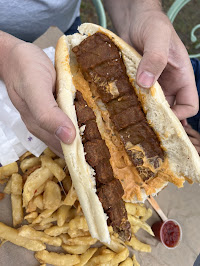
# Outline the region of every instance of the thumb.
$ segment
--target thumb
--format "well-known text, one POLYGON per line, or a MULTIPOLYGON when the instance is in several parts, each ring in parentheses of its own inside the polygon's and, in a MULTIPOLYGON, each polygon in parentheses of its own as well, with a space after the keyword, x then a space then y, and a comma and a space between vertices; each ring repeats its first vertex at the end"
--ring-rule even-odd
POLYGON ((144 88, 150 88, 155 82, 159 77, 166 66, 168 61, 169 48, 170 42, 170 38, 171 34, 159 29, 160 28, 154 28, 153 32, 151 31, 148 32, 143 44, 144 46, 143 56, 141 60, 137 71, 136 80, 138 85, 144 88))

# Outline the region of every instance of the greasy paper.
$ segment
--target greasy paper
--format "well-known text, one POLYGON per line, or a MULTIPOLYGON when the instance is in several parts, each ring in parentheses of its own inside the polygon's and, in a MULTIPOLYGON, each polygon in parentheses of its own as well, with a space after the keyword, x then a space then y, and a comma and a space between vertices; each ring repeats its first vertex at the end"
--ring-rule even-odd
MULTIPOLYGON (((176 249, 170 250, 166 248, 159 242, 156 239, 140 229, 136 235, 139 240, 151 245, 152 249, 152 253, 148 253, 133 251, 137 259, 141 266, 192 266, 200 251, 199 247, 200 237, 200 206, 199 208, 200 200, 200 188, 199 184, 190 185, 186 182, 183 188, 178 189, 175 185, 169 184, 167 188, 160 192, 156 199, 161 208, 168 217, 178 221, 182 227, 183 235, 181 244, 176 249)), ((39 264, 34 257, 34 253, 21 247, 19 247, 7 242, 0 249, 0 265, 19 266, 23 265, 32 266, 37 266, 39 264)), ((49 29, 43 36, 36 41, 37 45, 43 48, 53 45, 55 48, 55 43, 62 33, 54 27, 49 29)), ((0 221, 12 227, 11 203, 10 200, 10 195, 6 195, 4 199, 0 201, 0 221)), ((153 216, 146 222, 151 225, 160 219, 154 210, 153 216)), ((0 192, 3 192, 3 186, 0 185, 0 192)), ((146 201, 145 205, 150 206, 146 201)))

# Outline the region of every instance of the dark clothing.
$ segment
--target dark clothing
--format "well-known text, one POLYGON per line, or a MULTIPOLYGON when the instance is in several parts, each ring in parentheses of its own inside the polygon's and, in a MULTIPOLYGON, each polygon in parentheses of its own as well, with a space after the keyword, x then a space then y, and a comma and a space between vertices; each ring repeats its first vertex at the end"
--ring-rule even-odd
MULTIPOLYGON (((200 62, 199 60, 195 58, 196 59, 191 59, 191 62, 193 67, 195 78, 197 88, 199 97, 200 97, 200 62)), ((196 115, 192 117, 187 119, 188 123, 192 126, 193 129, 199 132, 200 132, 200 109, 196 115)))
POLYGON ((67 35, 71 35, 78 32, 77 28, 81 25, 81 21, 80 17, 77 17, 72 25, 64 34, 67 35))

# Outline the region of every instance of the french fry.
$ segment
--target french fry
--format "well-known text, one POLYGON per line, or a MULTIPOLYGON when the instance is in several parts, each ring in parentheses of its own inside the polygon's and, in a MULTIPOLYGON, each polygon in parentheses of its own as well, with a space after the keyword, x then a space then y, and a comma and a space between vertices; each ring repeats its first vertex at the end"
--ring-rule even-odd
POLYGON ((11 179, 11 202, 12 208, 13 226, 15 227, 20 224, 21 224, 23 220, 23 216, 22 199, 22 176, 17 173, 13 173, 11 179))
POLYGON ((147 223, 142 221, 138 218, 135 217, 131 215, 128 215, 128 219, 131 224, 131 225, 135 226, 139 226, 140 227, 146 231, 151 235, 154 236, 154 234, 151 228, 147 223))
POLYGON ((145 221, 149 219, 152 215, 152 209, 150 208, 148 208, 145 215, 142 217, 141 218, 142 221, 145 221))
POLYGON ((108 265, 107 263, 111 261, 112 261, 112 260, 114 257, 114 253, 109 253, 107 254, 101 254, 93 257, 88 261, 87 266, 100 265, 108 265))
POLYGON ((115 255, 114 256, 112 260, 110 265, 119 265, 119 263, 124 261, 129 256, 129 252, 128 248, 124 248, 121 252, 115 255))
POLYGON ((22 195, 22 189, 23 183, 22 176, 17 173, 13 173, 15 174, 12 174, 11 181, 12 179, 11 184, 11 193, 17 195, 22 195))
POLYGON ((23 219, 23 212, 22 203, 22 199, 21 195, 17 195, 11 194, 12 213, 13 221, 13 226, 16 227, 18 225, 22 223, 23 219))
POLYGON ((27 158, 21 161, 20 166, 21 169, 23 173, 24 173, 31 168, 35 166, 41 165, 41 163, 40 158, 36 157, 30 157, 32 158, 27 158))
POLYGON ((19 235, 17 230, 4 224, 0 222, 0 238, 2 238, 12 243, 30 250, 35 251, 40 251, 45 249, 47 247, 41 241, 35 240, 31 240, 23 237, 19 235))
POLYGON ((33 228, 28 226, 29 225, 23 225, 19 230, 19 236, 25 237, 29 239, 35 240, 39 240, 47 244, 55 246, 61 246, 62 242, 61 238, 57 237, 52 237, 48 235, 47 235, 43 232, 37 231, 33 228))
POLYGON ((66 244, 71 245, 92 245, 96 243, 97 241, 97 239, 93 238, 90 236, 82 236, 84 237, 70 238, 68 239, 66 244))
POLYGON ((75 245, 76 246, 70 245, 72 246, 64 244, 63 243, 62 247, 66 252, 72 254, 76 255, 85 253, 90 247, 90 245, 79 245, 81 246, 75 245))
POLYGON ((41 158, 42 166, 47 167, 51 172, 58 180, 58 181, 62 181, 65 177, 66 175, 64 171, 53 159, 48 156, 44 155, 42 155, 41 158))
POLYGON ((66 176, 62 181, 63 186, 66 192, 68 192, 70 189, 72 185, 72 181, 70 176, 68 175, 70 174, 66 174, 66 176))
POLYGON ((87 264, 87 263, 91 258, 97 250, 97 248, 91 248, 89 249, 83 254, 79 256, 80 260, 81 261, 77 264, 75 265, 78 266, 82 266, 87 264))
POLYGON ((32 212, 24 217, 25 221, 26 220, 30 223, 32 223, 33 220, 37 218, 38 214, 35 210, 34 212, 32 212))
POLYGON ((66 221, 67 217, 68 217, 71 206, 67 206, 63 205, 62 206, 61 205, 57 211, 57 225, 59 226, 63 226, 66 221))
POLYGON ((28 205, 26 209, 27 214, 28 213, 36 211, 37 207, 35 203, 34 202, 34 198, 32 198, 28 203, 28 205))
POLYGON ((89 231, 89 230, 86 219, 84 216, 76 216, 76 217, 72 219, 69 223, 69 229, 72 230, 77 230, 77 229, 85 231, 89 231))
POLYGON ((132 258, 133 262, 133 266, 140 266, 140 265, 136 259, 135 255, 134 254, 132 258))
POLYGON ((49 169, 45 167, 42 167, 36 170, 28 176, 27 180, 24 185, 23 196, 23 207, 27 207, 28 203, 33 197, 38 188, 46 182, 49 178, 53 178, 53 175, 49 169))
POLYGON ((55 162, 63 169, 66 165, 66 163, 64 159, 62 158, 58 158, 53 161, 55 162))
POLYGON ((67 233, 63 233, 65 234, 60 234, 59 236, 62 240, 62 242, 63 244, 67 244, 67 242, 70 237, 67 233))
POLYGON ((48 181, 45 186, 43 195, 43 199, 44 209, 55 209, 59 208, 59 207, 61 203, 61 193, 59 185, 52 181, 48 181))
POLYGON ((52 228, 47 229, 44 231, 47 235, 52 236, 59 236, 59 235, 67 233, 69 228, 69 224, 67 223, 64 224, 64 225, 60 227, 55 225, 55 226, 50 227, 52 228))
POLYGON ((34 191, 34 196, 37 197, 37 196, 42 194, 44 191, 45 186, 49 179, 50 180, 53 178, 50 178, 42 184, 39 188, 34 191))
POLYGON ((29 175, 35 171, 37 169, 41 167, 41 165, 36 165, 30 168, 24 173, 23 173, 22 177, 23 179, 24 184, 25 183, 29 175))
POLYGON ((110 244, 106 243, 104 243, 107 247, 114 251, 114 252, 119 253, 125 249, 125 245, 124 242, 117 237, 116 237, 113 235, 111 235, 111 240, 110 244))
POLYGON ((125 258, 127 259, 119 264, 121 266, 133 266, 134 264, 133 265, 133 260, 129 257, 127 258, 125 258))
POLYGON ((126 202, 125 205, 126 209, 128 214, 130 214, 134 216, 138 216, 138 217, 142 216, 142 217, 146 215, 147 209, 142 204, 130 203, 126 202))
POLYGON ((68 232, 68 236, 69 234, 70 238, 75 238, 85 236, 90 236, 89 229, 88 231, 78 230, 80 229, 74 230, 75 229, 71 230, 69 228, 68 232))
POLYGON ((39 208, 41 210, 45 209, 44 208, 43 199, 43 195, 39 194, 41 195, 36 196, 33 200, 33 202, 37 208, 39 208))
POLYGON ((32 223, 35 224, 39 223, 38 224, 42 221, 42 220, 51 216, 55 210, 56 209, 52 209, 50 210, 45 210, 41 213, 40 214, 32 223))
POLYGON ((16 162, 13 162, 13 163, 0 167, 0 180, 3 180, 9 177, 14 173, 18 173, 18 166, 16 162))
POLYGON ((77 195, 73 186, 72 185, 66 197, 63 202, 63 205, 67 205, 71 206, 74 205, 75 201, 78 199, 77 195))
POLYGON ((144 252, 151 252, 151 246, 147 244, 143 243, 137 239, 133 234, 132 237, 130 241, 129 242, 125 242, 126 245, 127 243, 127 245, 132 247, 133 249, 138 250, 144 252))
POLYGON ((9 179, 3 191, 3 192, 7 194, 11 194, 11 179, 9 179))
POLYGON ((47 156, 51 157, 49 158, 54 158, 58 156, 48 147, 44 150, 44 152, 43 153, 47 156))
POLYGON ((68 266, 74 265, 80 262, 80 259, 78 255, 63 254, 59 254, 54 252, 48 252, 47 250, 43 250, 43 251, 36 252, 35 257, 40 263, 46 263, 54 265, 65 266, 67 265, 68 266))
POLYGON ((28 157, 32 156, 32 153, 28 151, 26 152, 21 156, 19 157, 19 161, 23 161, 26 157, 28 157))
POLYGON ((36 230, 39 231, 44 231, 44 230, 49 228, 53 226, 53 224, 51 223, 49 223, 44 225, 36 224, 32 224, 28 225, 30 226, 36 230))
POLYGON ((49 223, 57 221, 57 212, 54 212, 52 215, 46 218, 43 218, 41 222, 40 221, 40 225, 42 225, 49 224, 49 223))

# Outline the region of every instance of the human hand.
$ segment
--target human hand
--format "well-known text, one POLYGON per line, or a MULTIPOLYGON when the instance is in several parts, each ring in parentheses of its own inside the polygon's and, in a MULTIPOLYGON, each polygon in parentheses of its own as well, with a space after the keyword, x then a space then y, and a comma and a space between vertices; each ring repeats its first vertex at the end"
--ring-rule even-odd
POLYGON ((198 110, 198 95, 195 83, 193 69, 186 50, 166 15, 159 10, 144 10, 136 14, 131 20, 129 30, 129 41, 143 56, 137 72, 137 83, 144 88, 148 88, 152 86, 156 80, 158 80, 171 107, 174 112, 179 119, 182 120, 188 117, 194 116, 198 110))
POLYGON ((200 134, 195 130, 191 127, 192 126, 188 124, 184 126, 184 128, 193 145, 194 145, 198 153, 200 154, 200 134))
POLYGON ((75 136, 75 129, 70 119, 61 110, 58 106, 54 98, 56 74, 53 65, 50 60, 42 50, 32 44, 19 41, 9 50, 2 63, 3 69, 1 75, 6 85, 10 99, 21 114, 22 119, 30 132, 46 143, 49 147, 59 155, 63 154, 62 152, 59 140, 60 140, 67 144, 71 143, 75 136))

